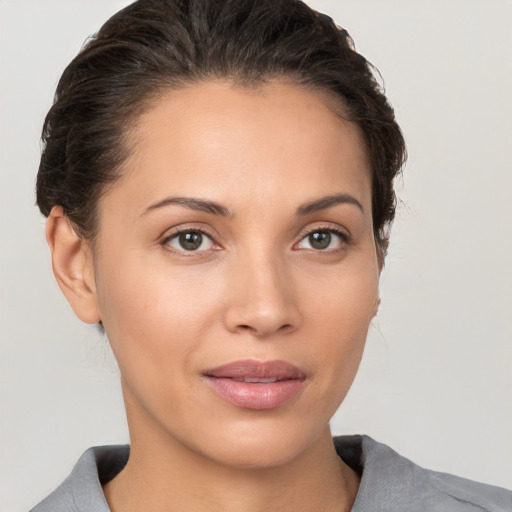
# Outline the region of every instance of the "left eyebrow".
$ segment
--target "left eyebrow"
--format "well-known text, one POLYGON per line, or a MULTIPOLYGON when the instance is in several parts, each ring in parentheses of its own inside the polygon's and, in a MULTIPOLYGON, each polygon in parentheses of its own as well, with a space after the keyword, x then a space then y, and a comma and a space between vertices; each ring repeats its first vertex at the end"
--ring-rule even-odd
POLYGON ((339 204, 350 204, 356 206, 364 214, 364 209, 361 203, 351 195, 345 194, 336 194, 323 197, 301 205, 297 210, 296 215, 301 216, 307 215, 312 213, 332 207, 339 204))

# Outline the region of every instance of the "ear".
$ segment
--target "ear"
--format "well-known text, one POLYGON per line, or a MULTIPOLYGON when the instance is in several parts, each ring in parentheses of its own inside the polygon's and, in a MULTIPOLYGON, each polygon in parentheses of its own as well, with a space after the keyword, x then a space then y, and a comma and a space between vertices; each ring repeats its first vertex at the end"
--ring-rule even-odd
POLYGON ((381 301, 380 296, 377 296, 376 300, 375 301, 373 313, 372 319, 373 318, 377 315, 381 301))
POLYGON ((94 324, 101 321, 98 308, 94 275, 94 270, 92 252, 88 243, 80 238, 76 233, 69 219, 64 213, 62 207, 56 205, 52 209, 47 221, 46 230, 46 237, 51 253, 53 271, 60 288, 77 316, 83 321, 90 324, 94 324))

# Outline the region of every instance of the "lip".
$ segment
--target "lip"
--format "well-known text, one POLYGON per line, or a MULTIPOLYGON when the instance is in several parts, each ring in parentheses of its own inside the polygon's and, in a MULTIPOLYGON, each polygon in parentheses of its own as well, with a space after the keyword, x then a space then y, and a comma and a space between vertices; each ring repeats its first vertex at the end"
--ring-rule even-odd
POLYGON ((205 371, 203 375, 206 381, 218 396, 241 408, 253 410, 265 410, 274 409, 283 405, 289 401, 301 391, 307 375, 300 369, 288 362, 279 360, 266 361, 246 360, 239 360, 205 371))

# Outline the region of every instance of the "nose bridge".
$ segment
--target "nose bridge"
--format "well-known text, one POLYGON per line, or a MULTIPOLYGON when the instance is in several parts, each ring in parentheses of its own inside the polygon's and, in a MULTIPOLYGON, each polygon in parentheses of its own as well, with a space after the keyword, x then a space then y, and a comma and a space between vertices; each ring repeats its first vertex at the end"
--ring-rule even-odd
POLYGON ((226 313, 226 323, 229 330, 234 331, 250 331, 253 335, 262 336, 268 335, 278 331, 290 331, 297 327, 299 320, 298 312, 293 291, 293 281, 285 263, 280 255, 270 247, 260 249, 245 252, 241 255, 233 269, 232 282, 232 295, 226 313))

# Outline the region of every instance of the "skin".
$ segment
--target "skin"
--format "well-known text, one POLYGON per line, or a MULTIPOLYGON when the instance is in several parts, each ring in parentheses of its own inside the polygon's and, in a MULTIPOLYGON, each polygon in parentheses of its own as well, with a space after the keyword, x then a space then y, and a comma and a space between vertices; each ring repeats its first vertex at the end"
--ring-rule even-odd
POLYGON ((119 181, 101 198, 99 234, 93 247, 76 236, 60 207, 54 207, 46 230, 57 280, 77 315, 87 323, 102 321, 120 368, 132 449, 127 467, 103 489, 112 511, 234 510, 349 510, 358 488, 358 476, 334 452, 328 422, 349 390, 361 358, 369 324, 377 309, 379 272, 372 226, 370 168, 359 128, 336 114, 326 96, 285 83, 273 83, 251 91, 217 80, 166 93, 140 119, 130 136, 135 148, 119 181), (298 396, 276 409, 255 411, 236 406, 214 394, 203 378, 204 370, 241 359, 290 361, 307 375, 298 396), (160 204, 169 197, 192 198, 216 202, 229 211, 228 216, 202 211, 183 204, 160 204), (176 237, 176 228, 205 232, 201 249, 187 252, 176 237), (346 200, 298 215, 296 210, 319 199, 342 194, 346 200), (313 248, 308 233, 336 230, 327 249, 313 248))

